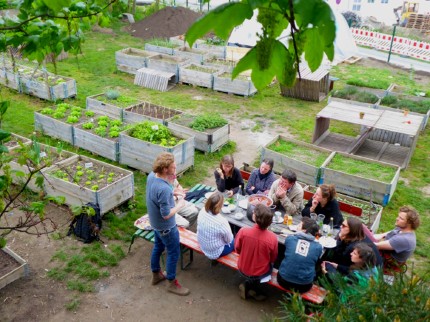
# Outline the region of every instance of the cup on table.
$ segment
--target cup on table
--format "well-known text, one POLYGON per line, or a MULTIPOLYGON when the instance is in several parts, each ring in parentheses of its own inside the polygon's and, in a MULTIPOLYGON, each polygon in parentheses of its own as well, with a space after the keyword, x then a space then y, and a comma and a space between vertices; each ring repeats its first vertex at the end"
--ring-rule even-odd
POLYGON ((280 221, 281 217, 281 212, 277 211, 274 213, 273 221, 276 223, 278 223, 280 221))
POLYGON ((269 207, 272 213, 275 213, 276 209, 276 205, 272 205, 269 207))
POLYGON ((310 218, 316 221, 317 221, 318 215, 315 213, 311 213, 310 216, 310 218))
POLYGON ((322 228, 324 219, 325 219, 325 215, 321 214, 318 214, 317 218, 317 222, 320 227, 320 229, 322 228))

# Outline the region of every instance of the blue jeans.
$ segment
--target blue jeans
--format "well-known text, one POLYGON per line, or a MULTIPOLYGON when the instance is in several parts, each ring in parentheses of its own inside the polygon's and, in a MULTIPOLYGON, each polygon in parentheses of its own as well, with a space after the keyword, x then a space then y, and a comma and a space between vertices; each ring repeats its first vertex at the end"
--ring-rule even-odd
POLYGON ((161 255, 166 248, 167 254, 166 268, 167 274, 166 278, 169 280, 174 280, 176 277, 176 268, 180 253, 180 245, 179 232, 175 224, 175 226, 169 230, 162 231, 154 230, 155 234, 155 239, 154 246, 151 257, 151 268, 152 272, 157 272, 161 271, 160 263, 160 259, 161 255))
POLYGON ((233 251, 234 251, 234 238, 231 243, 226 245, 225 246, 222 252, 219 257, 221 257, 227 255, 233 251))

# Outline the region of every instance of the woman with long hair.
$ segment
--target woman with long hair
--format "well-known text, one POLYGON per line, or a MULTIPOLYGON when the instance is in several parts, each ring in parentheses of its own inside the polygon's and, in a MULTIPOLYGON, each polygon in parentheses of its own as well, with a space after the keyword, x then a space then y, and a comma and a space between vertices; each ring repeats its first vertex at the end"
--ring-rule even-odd
POLYGON ((227 192, 227 196, 230 197, 234 194, 238 192, 240 186, 244 186, 243 179, 239 169, 234 166, 234 158, 230 155, 226 155, 221 159, 219 168, 216 169, 214 173, 216 183, 218 191, 223 192, 227 192))
POLYGON ((324 256, 326 269, 328 272, 333 268, 344 275, 348 274, 351 266, 354 264, 351 258, 351 253, 358 243, 365 243, 371 248, 374 253, 376 260, 376 266, 382 266, 382 259, 375 245, 365 234, 360 219, 351 216, 341 223, 341 229, 337 237, 337 243, 335 248, 325 253, 328 254, 324 256))
POLYGON ((343 220, 342 214, 340 210, 339 204, 335 197, 336 197, 335 185, 323 184, 318 187, 316 192, 311 199, 307 203, 302 211, 302 216, 309 217, 311 213, 321 214, 325 215, 323 223, 328 225, 330 222, 330 218, 333 218, 333 224, 334 228, 339 228, 343 220))

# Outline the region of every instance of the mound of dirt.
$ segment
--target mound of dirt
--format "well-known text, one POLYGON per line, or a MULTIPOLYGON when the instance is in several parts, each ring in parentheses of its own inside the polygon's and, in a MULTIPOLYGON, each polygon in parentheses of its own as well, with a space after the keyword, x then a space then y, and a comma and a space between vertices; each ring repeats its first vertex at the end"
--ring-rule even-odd
POLYGON ((168 38, 184 34, 195 21, 202 16, 202 14, 183 7, 170 7, 168 6, 139 22, 132 24, 129 28, 132 35, 146 40, 154 38, 168 38))

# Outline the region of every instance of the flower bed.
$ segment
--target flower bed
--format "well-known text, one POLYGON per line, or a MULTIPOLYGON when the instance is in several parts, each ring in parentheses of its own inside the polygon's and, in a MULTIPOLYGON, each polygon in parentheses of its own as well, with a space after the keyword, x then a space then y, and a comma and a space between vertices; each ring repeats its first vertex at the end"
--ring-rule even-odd
POLYGON ((132 172, 85 156, 75 156, 55 165, 45 173, 44 189, 46 194, 54 196, 64 196, 66 199, 65 203, 71 206, 82 206, 89 202, 95 203, 99 205, 102 215, 134 196, 134 180, 132 172))
POLYGON ((133 98, 120 94, 119 91, 111 90, 103 93, 87 97, 86 102, 86 108, 95 112, 99 114, 108 116, 108 117, 116 119, 123 120, 123 110, 131 107, 142 102, 137 99, 133 98))
POLYGON ((13 263, 8 265, 13 265, 13 269, 5 274, 0 274, 0 290, 7 285, 18 279, 29 275, 29 270, 28 263, 22 258, 14 252, 8 247, 3 247, 5 248, 0 249, 1 255, 0 253, 1 264, 11 262, 9 263, 13 263))
POLYGON ((45 108, 38 112, 35 112, 35 129, 47 135, 57 138, 74 145, 74 125, 87 121, 94 116, 94 111, 87 111, 81 108, 65 103, 61 103, 53 107, 45 108))
POLYGON ((307 143, 294 140, 279 135, 263 147, 261 153, 261 159, 268 158, 272 158, 274 161, 274 171, 281 174, 284 170, 289 169, 295 172, 297 176, 297 180, 307 184, 316 185, 320 179, 320 168, 331 154, 331 151, 307 143))
POLYGON ((179 57, 182 57, 187 59, 198 64, 202 64, 205 58, 209 55, 207 51, 200 49, 185 47, 181 47, 179 48, 174 50, 174 54, 179 57))
POLYGON ((366 103, 374 104, 378 102, 379 98, 385 96, 385 91, 381 90, 375 90, 359 88, 352 86, 347 86, 342 89, 338 90, 332 92, 332 97, 366 103))
POLYGON ((175 83, 179 82, 179 66, 181 66, 188 63, 189 61, 188 59, 183 57, 171 56, 162 54, 158 54, 150 57, 147 62, 147 67, 155 70, 162 71, 175 74, 175 83))
POLYGON ((116 63, 118 70, 128 73, 132 74, 136 74, 137 70, 143 67, 147 67, 147 62, 148 58, 155 54, 154 53, 139 49, 133 48, 126 48, 116 52, 115 55, 116 63))
POLYGON ((83 123, 75 127, 74 132, 74 141, 75 145, 89 151, 114 161, 119 161, 119 133, 125 129, 123 123, 119 120, 115 120, 104 115, 102 116, 98 116, 96 120, 90 120, 89 122, 83 123))
POLYGON ((166 107, 160 106, 147 102, 143 102, 136 105, 125 109, 123 115, 124 123, 129 124, 134 124, 146 121, 151 121, 161 123, 163 124, 174 116, 182 114, 182 112, 178 110, 172 109, 166 107))
POLYGON ((166 125, 169 129, 195 138, 195 148, 204 152, 213 152, 219 149, 228 142, 229 138, 230 128, 227 120, 218 115, 209 114, 205 114, 198 116, 194 116, 185 114, 181 114, 172 118, 166 125))
POLYGON ((257 91, 250 78, 246 76, 240 75, 233 80, 231 78, 231 73, 226 72, 220 75, 214 76, 213 90, 240 95, 246 96, 250 96, 256 93, 257 91))
POLYGON ((178 132, 170 130, 163 125, 156 123, 147 121, 138 124, 127 131, 120 133, 120 163, 148 173, 152 171, 153 162, 160 153, 167 152, 174 154, 178 173, 182 173, 189 168, 194 165, 194 137, 190 137, 178 132))
POLYGON ((349 195, 354 197, 379 203, 385 206, 391 198, 396 188, 400 173, 400 168, 392 165, 355 156, 343 154, 335 151, 326 161, 322 167, 320 183, 328 183, 336 185, 336 190, 344 194, 349 195))

